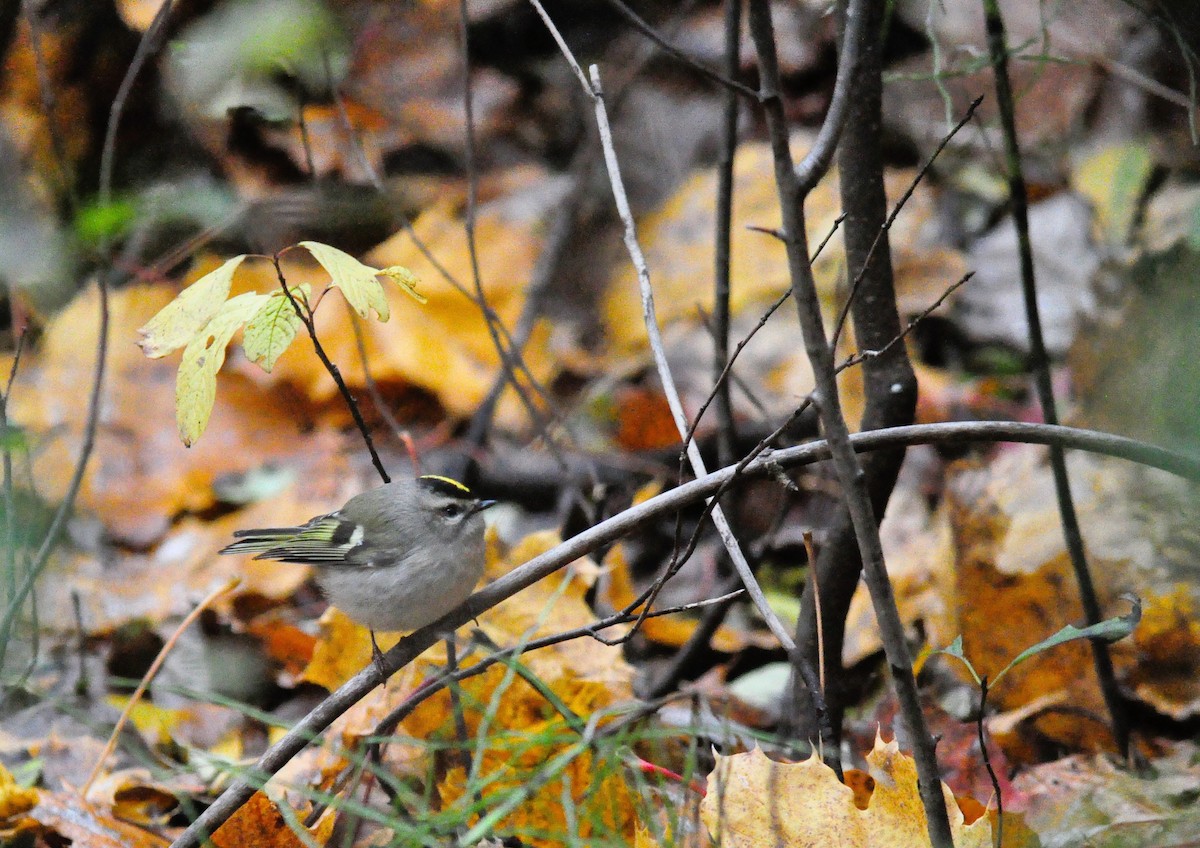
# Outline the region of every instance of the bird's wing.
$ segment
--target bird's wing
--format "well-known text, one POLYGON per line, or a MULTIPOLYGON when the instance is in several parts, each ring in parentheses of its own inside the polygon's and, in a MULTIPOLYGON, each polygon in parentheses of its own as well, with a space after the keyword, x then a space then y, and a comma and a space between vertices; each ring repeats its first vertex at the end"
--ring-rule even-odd
POLYGON ((234 534, 239 540, 223 549, 220 553, 257 553, 256 559, 269 559, 287 562, 322 565, 353 564, 352 553, 362 545, 363 529, 358 523, 346 520, 340 513, 335 512, 312 520, 300 527, 259 529, 238 531, 234 534))

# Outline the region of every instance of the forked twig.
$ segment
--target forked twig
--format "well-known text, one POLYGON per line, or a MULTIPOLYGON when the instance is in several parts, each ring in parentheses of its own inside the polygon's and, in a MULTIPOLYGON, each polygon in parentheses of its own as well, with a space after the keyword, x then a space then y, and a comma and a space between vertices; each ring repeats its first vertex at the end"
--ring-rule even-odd
MULTIPOLYGON (((828 342, 807 247, 804 202, 820 173, 793 164, 782 100, 775 37, 769 0, 750 0, 750 25, 759 58, 760 86, 775 165, 775 176, 787 246, 788 268, 806 351, 813 368, 816 383, 815 398, 854 532, 901 711, 910 735, 929 835, 935 848, 952 848, 953 841, 932 738, 928 731, 912 668, 911 657, 887 572, 877 523, 867 487, 865 473, 856 455, 838 395, 833 350, 828 342)), ((868 0, 850 0, 845 6, 845 28, 836 85, 848 84, 864 40, 878 38, 878 32, 867 30, 868 0)), ((837 133, 823 128, 805 163, 829 163, 837 133), (825 138, 829 139, 827 152, 818 145, 825 138)), ((827 123, 835 118, 832 107, 827 123)))

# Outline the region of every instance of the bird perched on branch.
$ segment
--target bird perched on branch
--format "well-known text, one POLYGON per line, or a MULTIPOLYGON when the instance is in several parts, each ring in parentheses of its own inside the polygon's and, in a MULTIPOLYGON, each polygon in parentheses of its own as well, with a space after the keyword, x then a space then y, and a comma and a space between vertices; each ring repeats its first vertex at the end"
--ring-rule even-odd
POLYGON ((313 518, 301 526, 235 531, 236 541, 219 552, 223 554, 254 553, 256 558, 306 564, 316 567, 316 579, 331 603, 371 630, 377 665, 382 673, 381 656, 374 642, 374 631, 415 630, 432 623, 465 601, 485 569, 484 521, 482 513, 496 502, 476 498, 465 485, 444 476, 427 475, 411 480, 395 481, 353 497, 339 510, 313 518))

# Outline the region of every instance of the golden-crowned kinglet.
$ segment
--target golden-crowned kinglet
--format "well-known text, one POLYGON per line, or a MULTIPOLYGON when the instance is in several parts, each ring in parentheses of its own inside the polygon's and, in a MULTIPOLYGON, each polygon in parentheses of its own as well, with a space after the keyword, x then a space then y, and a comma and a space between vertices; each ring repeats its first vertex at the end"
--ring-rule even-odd
POLYGON ((257 553, 256 558, 316 565, 318 581, 331 603, 373 631, 414 630, 431 623, 462 603, 471 593, 485 566, 484 521, 481 513, 496 502, 474 498, 467 486, 445 477, 428 475, 416 479, 392 482, 350 498, 340 510, 314 518, 298 527, 235 531, 237 541, 221 550, 222 554, 257 553))

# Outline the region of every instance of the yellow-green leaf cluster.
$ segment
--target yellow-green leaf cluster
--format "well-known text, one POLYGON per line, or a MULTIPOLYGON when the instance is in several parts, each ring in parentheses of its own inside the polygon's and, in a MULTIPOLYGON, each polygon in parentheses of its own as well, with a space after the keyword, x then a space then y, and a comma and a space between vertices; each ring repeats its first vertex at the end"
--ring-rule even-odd
MULTIPOLYGON (((147 357, 160 358, 182 347, 184 351, 176 381, 176 419, 181 440, 188 447, 201 436, 211 416, 216 395, 216 377, 225 359, 226 349, 236 332, 244 327, 243 345, 247 358, 269 373, 294 340, 302 320, 293 299, 309 308, 311 288, 308 284, 264 294, 249 292, 229 298, 233 277, 247 255, 238 255, 190 285, 139 330, 139 345, 147 357)), ((357 314, 365 319, 373 309, 381 321, 389 320, 389 306, 378 276, 392 278, 406 293, 423 304, 426 299, 416 291, 417 277, 405 267, 393 266, 380 270, 367 266, 340 250, 318 242, 300 242, 331 276, 330 287, 338 287, 357 314)))

